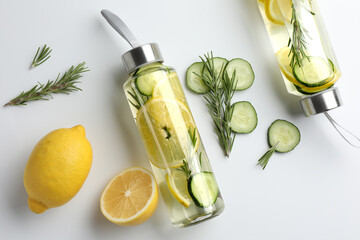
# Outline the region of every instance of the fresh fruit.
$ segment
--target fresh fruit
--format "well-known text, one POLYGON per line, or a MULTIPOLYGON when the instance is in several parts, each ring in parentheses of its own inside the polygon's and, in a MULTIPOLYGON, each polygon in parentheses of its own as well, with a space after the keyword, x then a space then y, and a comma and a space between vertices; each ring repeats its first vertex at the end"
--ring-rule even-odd
POLYGON ((230 121, 230 124, 231 130, 237 133, 249 133, 253 131, 256 127, 258 122, 257 114, 255 110, 255 109, 250 102, 246 101, 241 101, 234 103, 232 106, 233 112, 232 117, 230 121))
POLYGON ((281 48, 276 54, 279 66, 284 76, 291 82, 295 84, 299 84, 296 80, 292 72, 292 69, 290 65, 291 60, 290 53, 290 49, 288 46, 284 46, 286 47, 281 48))
POLYGON ((112 178, 103 191, 100 201, 100 207, 103 214, 108 220, 116 224, 125 226, 132 225, 137 225, 142 223, 151 217, 155 211, 158 203, 158 190, 154 176, 150 171, 140 167, 132 167, 122 171, 112 178))
POLYGON ((147 65, 139 69, 139 76, 135 79, 135 84, 140 93, 144 95, 151 96, 153 93, 154 88, 160 81, 164 79, 167 80, 167 75, 168 73, 164 66, 159 63, 154 63, 150 65, 147 65), (163 67, 163 69, 160 68, 163 67))
POLYGON ((209 172, 201 172, 195 174, 191 176, 189 183, 189 187, 188 185, 190 195, 194 201, 197 206, 206 208, 210 206, 215 203, 219 195, 219 189, 213 173, 209 172))
POLYGON ((291 5, 292 7, 292 1, 290 0, 265 0, 264 4, 265 8, 265 14, 269 21, 270 21, 275 24, 282 25, 284 25, 284 20, 290 23, 291 19, 292 11, 291 5))
POLYGON ((179 167, 183 165, 183 160, 188 159, 195 153, 200 143, 198 134, 195 123, 187 106, 183 103, 177 100, 162 98, 156 98, 152 97, 145 105, 141 107, 137 114, 137 125, 141 135, 151 163, 157 167, 162 169, 179 167), (189 131, 194 132, 195 129, 196 135, 196 139, 195 146, 192 142, 190 136, 189 131))
MULTIPOLYGON (((329 79, 328 79, 318 86, 307 86, 295 79, 295 78, 292 72, 292 68, 290 66, 291 57, 289 56, 290 48, 286 46, 282 48, 276 53, 276 54, 280 68, 283 74, 286 78, 288 80, 292 83, 296 85, 296 89, 300 92, 306 94, 312 94, 326 89, 332 86, 338 80, 341 75, 341 72, 336 69, 333 69, 334 73, 331 75, 329 79)), ((331 60, 329 60, 330 66, 333 66, 331 60)), ((311 69, 307 71, 312 71, 311 69)), ((300 74, 298 75, 302 75, 304 74, 300 74)), ((323 65, 325 64, 320 64, 323 65)))
POLYGON ((321 86, 329 82, 334 76, 333 67, 328 60, 321 57, 312 56, 310 57, 304 58, 301 60, 301 64, 297 63, 294 67, 293 72, 296 80, 300 83, 308 87, 316 87, 321 86))
POLYGON ((170 172, 172 173, 166 175, 166 182, 169 189, 174 198, 185 207, 189 207, 189 206, 191 202, 191 198, 189 194, 188 187, 188 180, 187 175, 184 171, 180 170, 174 170, 170 172))
POLYGON ((228 62, 224 71, 225 71, 231 79, 235 71, 235 80, 236 84, 235 86, 235 90, 243 90, 247 89, 251 87, 254 81, 255 77, 252 67, 249 62, 243 59, 239 58, 235 58, 228 62))
POLYGON ((196 62, 194 63, 188 67, 186 74, 186 82, 189 89, 196 93, 205 93, 210 91, 209 87, 205 84, 200 76, 201 76, 203 72, 204 66, 203 62, 196 62))
POLYGON ((277 146, 275 148, 277 152, 288 152, 292 150, 299 144, 301 136, 300 133, 299 129, 293 124, 288 121, 280 119, 278 119, 272 123, 268 130, 268 141, 271 147, 277 146))
POLYGON ((72 128, 63 128, 52 131, 41 139, 34 148, 28 160, 24 173, 24 186, 29 196, 28 201, 29 208, 36 213, 41 213, 48 209, 60 206, 66 203, 75 196, 82 186, 90 170, 92 162, 92 148, 85 135, 85 130, 83 126, 79 125, 72 128))
POLYGON ((177 72, 173 72, 168 75, 168 78, 166 78, 157 83, 158 84, 154 87, 152 96, 154 97, 158 97, 171 99, 178 100, 185 104, 186 104, 186 101, 184 93, 177 74, 175 73, 177 72))

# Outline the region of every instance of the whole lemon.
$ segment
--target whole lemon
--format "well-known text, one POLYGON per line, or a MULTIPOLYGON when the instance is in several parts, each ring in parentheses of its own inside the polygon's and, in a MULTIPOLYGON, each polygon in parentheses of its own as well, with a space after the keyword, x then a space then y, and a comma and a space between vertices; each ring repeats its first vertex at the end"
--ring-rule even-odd
POLYGON ((91 167, 92 161, 92 149, 90 143, 86 138, 84 126, 78 125, 71 128, 63 128, 52 131, 42 138, 35 146, 28 160, 24 173, 24 185, 28 195, 28 203, 30 210, 36 213, 41 213, 48 209, 60 206, 66 203, 74 197, 80 189, 87 177, 91 167))

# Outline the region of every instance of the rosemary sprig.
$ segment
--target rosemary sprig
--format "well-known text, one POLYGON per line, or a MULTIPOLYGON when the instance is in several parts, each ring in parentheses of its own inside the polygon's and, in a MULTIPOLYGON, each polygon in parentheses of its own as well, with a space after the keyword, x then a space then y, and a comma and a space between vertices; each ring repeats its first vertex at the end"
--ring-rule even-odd
POLYGON ((269 149, 258 161, 257 165, 260 165, 262 168, 264 170, 268 163, 270 158, 276 149, 276 148, 279 143, 278 141, 274 146, 269 149))
POLYGON ((130 92, 132 91, 127 91, 127 93, 133 98, 133 102, 131 99, 128 99, 129 103, 137 109, 139 110, 141 106, 141 102, 142 102, 138 96, 134 93, 130 92))
MULTIPOLYGON (((302 66, 302 59, 304 58, 308 58, 309 60, 309 57, 306 52, 306 45, 307 43, 305 39, 305 34, 308 35, 308 34, 307 30, 303 27, 299 18, 297 14, 297 11, 293 1, 291 8, 292 6, 292 12, 291 23, 293 27, 292 38, 289 38, 288 45, 290 48, 289 56, 291 55, 290 67, 293 69, 294 68, 296 64, 300 66, 302 66)), ((308 11, 310 14, 315 15, 315 13, 309 10, 308 11)), ((301 4, 305 0, 301 0, 301 4)), ((299 6, 302 7, 304 6, 299 6)))
POLYGON ((38 48, 35 56, 30 67, 30 69, 40 65, 50 58, 50 54, 52 50, 52 49, 45 44, 40 51, 40 47, 38 48))
POLYGON ((25 92, 24 91, 18 96, 8 102, 3 106, 20 105, 26 105, 27 101, 45 100, 49 100, 53 96, 50 94, 63 93, 68 94, 71 92, 81 90, 81 89, 75 85, 79 83, 78 79, 83 76, 80 74, 90 70, 85 66, 85 62, 79 64, 75 67, 71 66, 69 70, 63 74, 63 75, 60 79, 60 72, 55 80, 50 80, 45 84, 39 83, 29 90, 25 92))
POLYGON ((235 134, 231 131, 229 123, 232 116, 233 111, 231 107, 231 101, 234 94, 235 78, 235 72, 231 78, 226 73, 223 80, 221 72, 222 73, 225 66, 222 67, 218 74, 216 73, 214 65, 213 56, 212 51, 211 54, 204 55, 204 58, 200 57, 203 63, 206 70, 204 74, 200 76, 205 84, 210 90, 209 92, 205 93, 204 97, 207 103, 209 111, 214 123, 216 132, 217 133, 220 145, 224 151, 225 155, 229 157, 235 138, 235 134), (221 89, 220 84, 223 83, 223 87, 221 89))

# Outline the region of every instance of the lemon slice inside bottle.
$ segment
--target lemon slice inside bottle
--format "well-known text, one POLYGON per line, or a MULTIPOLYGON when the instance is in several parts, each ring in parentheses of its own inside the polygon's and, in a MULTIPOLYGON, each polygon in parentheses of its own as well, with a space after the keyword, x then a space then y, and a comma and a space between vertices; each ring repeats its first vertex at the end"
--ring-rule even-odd
POLYGON ((198 149, 200 140, 196 126, 189 109, 185 104, 177 100, 157 97, 152 97, 145 105, 141 107, 137 114, 137 125, 151 163, 155 166, 162 169, 179 167, 183 165, 183 161, 188 161, 198 149), (195 137, 190 137, 194 135, 195 130, 195 137))
POLYGON ((290 23, 292 14, 292 1, 290 0, 265 0, 264 4, 265 10, 265 14, 269 21, 275 24, 282 25, 284 25, 284 21, 286 21, 290 23))
POLYGON ((185 172, 180 170, 174 170, 170 172, 172 173, 166 175, 166 182, 169 189, 174 198, 181 204, 186 207, 189 207, 192 200, 190 195, 188 191, 188 181, 187 176, 185 172))
POLYGON ((292 72, 292 69, 290 65, 291 59, 290 55, 289 57, 290 49, 290 48, 286 46, 282 48, 276 53, 276 55, 280 69, 284 76, 291 82, 295 84, 299 84, 296 80, 292 72))
POLYGON ((168 75, 168 78, 161 80, 154 88, 153 93, 153 97, 159 97, 177 100, 181 101, 181 102, 186 104, 186 101, 184 93, 177 74, 175 73, 177 72, 173 72, 168 75))
POLYGON ((286 78, 288 80, 292 83, 299 87, 303 91, 309 93, 314 93, 319 92, 328 88, 332 86, 338 80, 341 75, 341 72, 337 69, 334 70, 334 74, 326 81, 326 83, 320 86, 312 87, 308 87, 302 84, 296 80, 293 74, 292 69, 290 65, 291 58, 289 54, 290 52, 290 48, 286 46, 282 48, 276 53, 276 55, 280 69, 283 74, 286 78))

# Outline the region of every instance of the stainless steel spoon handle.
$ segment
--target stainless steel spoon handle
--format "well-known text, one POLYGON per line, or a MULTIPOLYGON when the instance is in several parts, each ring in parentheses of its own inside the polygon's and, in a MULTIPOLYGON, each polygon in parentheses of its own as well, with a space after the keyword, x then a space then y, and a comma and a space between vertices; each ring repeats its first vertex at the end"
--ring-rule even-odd
POLYGON ((137 47, 141 46, 140 45, 138 41, 134 35, 122 20, 116 15, 110 11, 106 9, 101 10, 101 12, 102 15, 113 28, 116 31, 134 48, 137 47))

